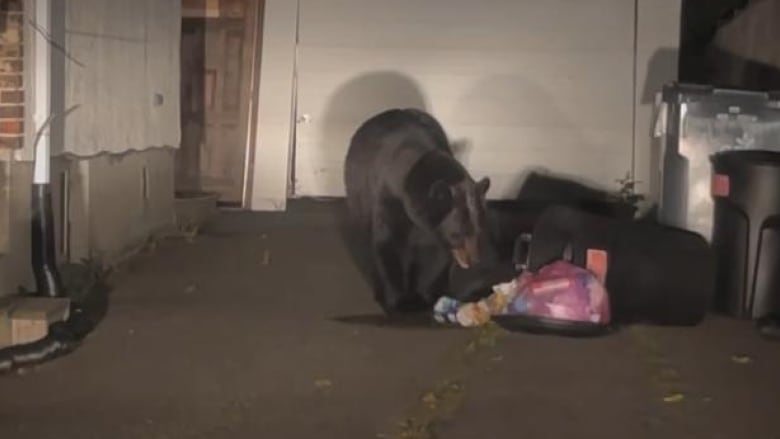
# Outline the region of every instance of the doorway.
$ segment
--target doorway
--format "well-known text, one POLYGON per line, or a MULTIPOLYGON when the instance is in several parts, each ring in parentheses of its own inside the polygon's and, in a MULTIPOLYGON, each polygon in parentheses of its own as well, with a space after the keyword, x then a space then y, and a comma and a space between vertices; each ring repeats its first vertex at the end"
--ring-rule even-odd
POLYGON ((215 193, 221 206, 244 207, 248 198, 249 168, 252 158, 250 119, 253 101, 252 96, 259 57, 263 4, 263 0, 182 0, 181 75, 181 145, 176 162, 176 190, 180 193, 215 193))

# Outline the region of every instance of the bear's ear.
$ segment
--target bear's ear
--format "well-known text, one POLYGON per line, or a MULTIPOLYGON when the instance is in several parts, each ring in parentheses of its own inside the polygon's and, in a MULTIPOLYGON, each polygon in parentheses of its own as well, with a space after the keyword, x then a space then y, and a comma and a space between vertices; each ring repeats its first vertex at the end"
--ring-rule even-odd
POLYGON ((490 187, 490 182, 491 184, 489 177, 484 177, 476 183, 476 187, 477 191, 480 195, 485 196, 488 191, 490 187))
POLYGON ((441 180, 436 180, 431 186, 429 190, 429 200, 436 203, 440 205, 448 204, 451 200, 452 196, 449 185, 445 182, 441 180))

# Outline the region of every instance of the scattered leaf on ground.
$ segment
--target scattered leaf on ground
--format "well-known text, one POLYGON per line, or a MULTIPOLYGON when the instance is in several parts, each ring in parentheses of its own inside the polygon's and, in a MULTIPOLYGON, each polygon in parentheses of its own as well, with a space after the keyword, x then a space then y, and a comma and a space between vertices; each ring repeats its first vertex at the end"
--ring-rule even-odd
POLYGON ((437 403, 437 399, 436 395, 431 392, 428 392, 422 397, 422 401, 431 408, 435 408, 435 407, 437 403))
POLYGON ((316 388, 328 388, 333 386, 332 380, 328 379, 316 379, 314 383, 316 388))
POLYGON ((744 355, 733 355, 731 358, 733 362, 737 363, 738 364, 747 364, 752 362, 752 358, 748 356, 744 355))
POLYGON ((669 403, 675 403, 680 402, 684 400, 684 395, 680 393, 675 393, 665 396, 663 399, 664 402, 669 403))

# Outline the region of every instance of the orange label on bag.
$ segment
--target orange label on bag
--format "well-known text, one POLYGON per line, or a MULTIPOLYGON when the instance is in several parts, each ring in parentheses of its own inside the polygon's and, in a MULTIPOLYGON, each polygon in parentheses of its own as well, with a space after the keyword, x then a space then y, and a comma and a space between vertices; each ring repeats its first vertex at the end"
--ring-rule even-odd
POLYGON ((541 295, 568 289, 572 287, 571 279, 566 278, 561 278, 557 279, 553 279, 537 281, 532 282, 530 286, 531 293, 535 295, 541 295))
POLYGON ((587 249, 586 254, 586 267, 599 281, 604 286, 608 268, 608 255, 605 250, 595 249, 587 249))
POLYGON ((730 180, 728 175, 718 174, 713 174, 711 181, 711 195, 714 197, 728 197, 730 193, 730 180))

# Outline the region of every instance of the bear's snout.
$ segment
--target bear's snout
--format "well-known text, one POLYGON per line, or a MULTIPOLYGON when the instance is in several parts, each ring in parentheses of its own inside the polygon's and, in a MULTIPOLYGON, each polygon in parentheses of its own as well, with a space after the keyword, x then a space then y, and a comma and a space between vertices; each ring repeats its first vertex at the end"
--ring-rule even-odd
POLYGON ((452 249, 453 256, 458 265, 463 269, 467 269, 474 265, 479 264, 480 260, 480 254, 478 240, 476 237, 470 237, 463 240, 462 244, 452 249))

